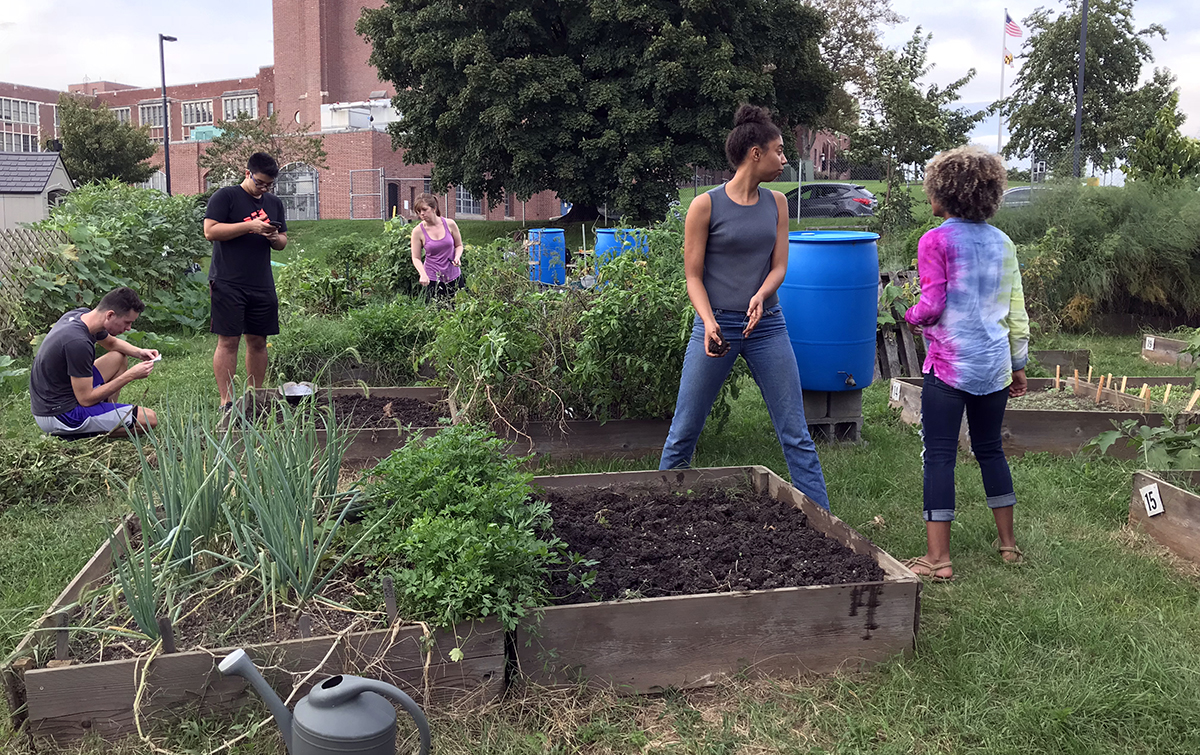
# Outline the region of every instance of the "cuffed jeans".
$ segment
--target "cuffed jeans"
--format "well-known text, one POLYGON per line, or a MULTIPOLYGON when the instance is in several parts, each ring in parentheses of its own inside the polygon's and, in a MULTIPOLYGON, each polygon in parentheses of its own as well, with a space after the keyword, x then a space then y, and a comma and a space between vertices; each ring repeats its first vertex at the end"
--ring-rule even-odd
POLYGON ((995 509, 1014 505, 1016 501, 1010 470, 1003 451, 1001 429, 1008 396, 1008 388, 985 395, 974 395, 952 387, 932 374, 925 374, 922 392, 922 432, 924 440, 924 521, 951 522, 955 517, 955 469, 961 423, 965 408, 970 432, 971 448, 980 466, 988 507, 995 509))
POLYGON ((825 509, 829 510, 829 501, 821 466, 805 420, 800 379, 797 364, 781 309, 775 307, 765 311, 755 330, 745 339, 742 334, 746 318, 745 312, 714 310, 714 316, 731 348, 725 356, 717 358, 706 356, 704 342, 705 332, 702 320, 696 317, 685 357, 674 418, 661 457, 659 470, 687 468, 690 464, 697 442, 713 404, 738 355, 743 356, 762 394, 784 454, 792 484, 825 509))

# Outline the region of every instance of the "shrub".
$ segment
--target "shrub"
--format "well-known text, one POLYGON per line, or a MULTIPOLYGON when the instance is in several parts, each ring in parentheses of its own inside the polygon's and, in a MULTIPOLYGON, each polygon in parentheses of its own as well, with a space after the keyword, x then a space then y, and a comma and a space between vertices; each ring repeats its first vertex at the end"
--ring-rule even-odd
MULTIPOLYGON (((366 270, 364 277, 364 286, 377 295, 386 297, 399 295, 416 296, 423 292, 419 277, 411 260, 411 241, 410 236, 414 225, 401 218, 395 218, 384 222, 384 232, 378 244, 375 257, 366 270)), ((464 269, 471 264, 471 255, 464 255, 464 269)))
POLYGON ((347 321, 308 316, 292 317, 284 322, 280 333, 269 339, 269 352, 272 368, 279 376, 281 382, 289 380, 299 381, 314 380, 319 374, 327 375, 339 369, 353 365, 357 362, 348 350, 356 346, 353 330, 347 321))
POLYGON ((294 312, 313 315, 334 315, 341 314, 363 303, 363 296, 354 287, 351 280, 340 276, 326 264, 311 258, 300 258, 278 270, 275 276, 277 293, 281 307, 294 312))
POLYGON ((143 322, 150 325, 200 329, 207 321, 207 296, 204 282, 188 276, 211 251, 202 234, 203 209, 190 196, 169 197, 155 190, 124 185, 114 180, 85 186, 67 195, 62 203, 51 209, 49 218, 33 227, 66 232, 72 244, 56 252, 51 265, 30 267, 32 280, 26 288, 26 324, 32 334, 44 331, 66 311, 76 307, 94 305, 105 292, 124 284, 134 289, 148 306, 143 322))

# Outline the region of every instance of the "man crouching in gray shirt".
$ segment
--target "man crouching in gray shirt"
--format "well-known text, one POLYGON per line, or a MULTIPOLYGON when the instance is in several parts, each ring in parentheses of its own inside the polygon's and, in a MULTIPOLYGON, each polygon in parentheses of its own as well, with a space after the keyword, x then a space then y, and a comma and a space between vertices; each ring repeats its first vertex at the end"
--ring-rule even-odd
POLYGON ((150 409, 116 402, 123 387, 132 381, 147 378, 160 356, 157 350, 139 348, 115 336, 127 331, 146 307, 133 290, 124 286, 106 294, 94 309, 80 308, 63 314, 40 344, 30 372, 31 409, 38 427, 51 435, 74 437, 108 434, 119 436, 157 426, 157 415, 150 409), (109 352, 98 358, 94 355, 97 343, 109 352), (131 367, 127 366, 129 356, 142 361, 131 367))

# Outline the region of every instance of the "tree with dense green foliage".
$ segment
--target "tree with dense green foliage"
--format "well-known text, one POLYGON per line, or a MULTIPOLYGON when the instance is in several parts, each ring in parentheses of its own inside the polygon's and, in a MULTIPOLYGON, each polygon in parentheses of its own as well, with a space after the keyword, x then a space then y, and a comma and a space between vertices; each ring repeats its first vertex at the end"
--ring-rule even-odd
POLYGON ((885 50, 876 57, 877 85, 862 101, 864 117, 851 135, 849 153, 856 162, 886 164, 890 197, 892 184, 912 178, 908 166, 922 166, 939 151, 964 144, 972 127, 984 117, 984 112, 972 114, 964 108, 952 108, 952 104, 960 99, 960 91, 975 75, 975 69, 945 87, 922 84, 920 80, 933 68, 928 62, 928 50, 932 35, 923 33, 919 26, 902 48, 885 50))
POLYGON ((302 163, 315 168, 326 168, 326 153, 323 147, 323 137, 310 134, 312 124, 297 127, 281 124, 275 114, 254 119, 242 112, 234 120, 217 123, 222 133, 214 138, 198 161, 201 168, 209 170, 208 178, 215 183, 240 181, 251 154, 264 152, 272 156, 281 167, 294 163, 302 163))
POLYGON ((158 145, 149 136, 149 128, 133 126, 119 121, 114 113, 104 103, 95 106, 76 96, 64 94, 59 99, 58 106, 62 148, 61 157, 68 173, 78 186, 111 178, 126 183, 139 183, 148 180, 158 168, 147 161, 158 150, 158 145))
POLYGON ((766 0, 751 7, 733 0, 675 4, 637 0, 616 4, 591 0, 545 3, 528 0, 500 4, 469 0, 389 0, 379 9, 365 9, 357 28, 372 46, 370 61, 399 92, 392 102, 404 119, 390 126, 394 144, 411 164, 433 163, 432 181, 436 191, 458 184, 495 206, 509 190, 522 200, 546 189, 581 207, 607 206, 639 219, 661 217, 694 167, 725 168, 723 146, 737 106, 745 101, 769 107, 783 129, 813 122, 825 109, 835 78, 822 61, 818 43, 825 26, 818 12, 797 0, 766 0))
POLYGON ((1179 129, 1186 117, 1178 110, 1178 92, 1172 92, 1168 102, 1157 114, 1155 122, 1133 146, 1123 170, 1129 179, 1158 182, 1197 181, 1200 177, 1200 140, 1182 135, 1179 129))
MULTIPOLYGON (((1081 152, 1101 168, 1108 168, 1125 153, 1135 139, 1153 125, 1156 113, 1167 103, 1175 78, 1167 69, 1155 69, 1152 79, 1141 84, 1143 64, 1154 62, 1149 40, 1166 37, 1166 30, 1157 23, 1137 31, 1133 18, 1133 0, 1091 0, 1088 19, 1081 144, 1081 152)), ((1014 94, 997 104, 1009 124, 1011 135, 1003 151, 1007 155, 1063 156, 1073 151, 1081 7, 1080 0, 1064 0, 1066 11, 1058 15, 1041 7, 1023 20, 1029 32, 1021 56, 1025 61, 1014 83, 1014 94)))

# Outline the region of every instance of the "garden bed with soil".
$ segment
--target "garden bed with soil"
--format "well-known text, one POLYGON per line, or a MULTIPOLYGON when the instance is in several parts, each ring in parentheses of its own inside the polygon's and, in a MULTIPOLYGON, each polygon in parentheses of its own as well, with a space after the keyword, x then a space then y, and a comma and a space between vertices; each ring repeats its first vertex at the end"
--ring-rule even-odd
MULTIPOLYGON (((547 607, 536 628, 518 630, 515 652, 521 673, 540 684, 557 685, 582 681, 635 693, 708 686, 727 675, 821 673, 878 661, 913 648, 919 613, 920 580, 891 557, 764 467, 737 467, 665 472, 635 472, 534 478, 555 512, 555 531, 577 551, 601 561, 592 591, 605 600, 547 607)), ((564 594, 570 586, 558 584, 555 591, 564 594)))
MULTIPOLYGON (((1031 378, 1028 382, 1028 395, 1010 401, 1001 430, 1006 456, 1016 456, 1032 452, 1046 452, 1063 455, 1076 453, 1100 434, 1127 420, 1135 420, 1141 424, 1157 427, 1170 420, 1181 428, 1194 419, 1194 415, 1177 411, 1182 407, 1153 405, 1146 399, 1073 377, 1059 380, 1057 390, 1055 378, 1031 378)), ((910 424, 920 424, 922 378, 892 379, 890 393, 890 406, 901 409, 901 419, 910 424)), ((1170 385, 1182 395, 1190 394, 1194 378, 1185 377, 1132 377, 1125 379, 1127 392, 1134 385, 1163 386, 1170 385)), ((960 448, 970 450, 969 432, 965 415, 960 432, 960 448)), ((1119 458, 1133 458, 1135 451, 1122 445, 1113 445, 1111 452, 1119 458)), ((1112 381, 1119 384, 1123 379, 1115 376, 1112 381)))
POLYGON ((1144 333, 1141 354, 1142 358, 1151 363, 1186 368, 1192 367, 1194 363, 1194 356, 1182 352, 1190 346, 1187 341, 1144 333))
POLYGON ((1145 531, 1161 544, 1179 556, 1200 564, 1200 471, 1182 471, 1160 472, 1138 471, 1133 476, 1132 493, 1129 511, 1129 522, 1145 531))
MULTIPOLYGON (((350 426, 347 432, 353 436, 343 458, 344 463, 358 465, 376 462, 403 445, 413 433, 426 436, 436 432, 445 420, 457 421, 456 407, 441 388, 414 387, 325 388, 317 391, 316 401, 326 398, 333 403, 335 416, 339 422, 349 420, 350 426)), ((258 418, 273 411, 280 417, 285 411, 282 407, 286 400, 274 389, 258 389, 242 400, 240 411, 250 418, 258 418)), ((318 434, 323 438, 326 431, 318 430, 318 434)))

